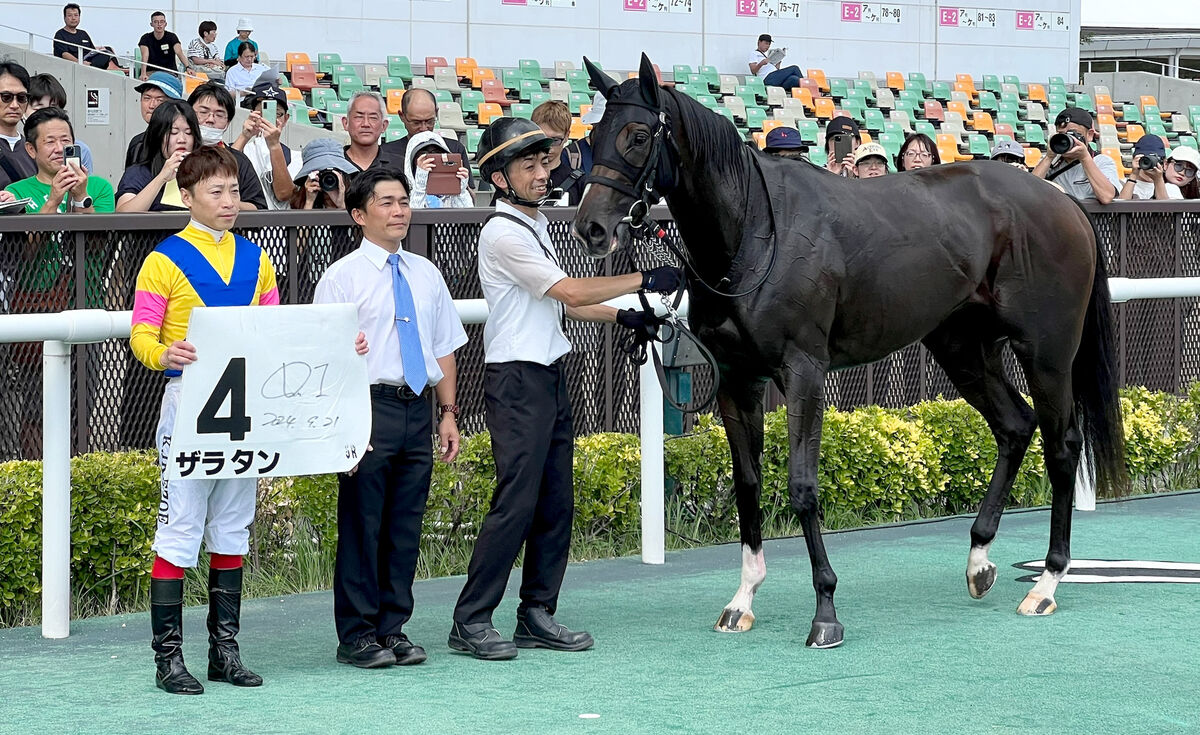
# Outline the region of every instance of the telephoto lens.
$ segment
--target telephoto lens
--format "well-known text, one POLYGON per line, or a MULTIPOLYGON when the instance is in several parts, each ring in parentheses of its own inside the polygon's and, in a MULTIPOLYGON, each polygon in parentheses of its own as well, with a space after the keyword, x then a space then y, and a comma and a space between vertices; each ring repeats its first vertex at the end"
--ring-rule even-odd
POLYGON ((321 170, 319 177, 319 184, 322 191, 329 192, 333 192, 338 190, 340 184, 337 172, 331 169, 321 170))
POLYGON ((1143 170, 1152 170, 1161 163, 1161 159, 1159 156, 1152 154, 1144 154, 1139 158, 1138 167, 1143 170))
POLYGON ((1066 133, 1056 133, 1049 139, 1048 143, 1050 150, 1056 154, 1061 155, 1065 153, 1073 147, 1073 137, 1066 133))

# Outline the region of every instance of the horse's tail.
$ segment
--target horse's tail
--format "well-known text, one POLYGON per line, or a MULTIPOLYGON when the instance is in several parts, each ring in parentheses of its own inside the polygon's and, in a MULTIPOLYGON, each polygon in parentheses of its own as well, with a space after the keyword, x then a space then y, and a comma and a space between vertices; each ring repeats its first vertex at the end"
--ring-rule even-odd
POLYGON ((1106 491, 1112 495, 1123 495, 1128 492, 1130 482, 1125 463, 1123 422, 1120 408, 1118 368, 1115 346, 1114 321, 1104 257, 1092 217, 1076 202, 1092 230, 1097 249, 1094 279, 1079 346, 1072 368, 1076 420, 1085 441, 1083 458, 1096 481, 1098 493, 1106 491))

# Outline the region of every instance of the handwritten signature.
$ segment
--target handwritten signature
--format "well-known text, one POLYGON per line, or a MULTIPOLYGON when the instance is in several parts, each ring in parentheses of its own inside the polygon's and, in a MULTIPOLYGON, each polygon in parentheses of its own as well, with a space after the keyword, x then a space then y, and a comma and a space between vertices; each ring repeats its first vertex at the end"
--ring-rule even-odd
POLYGON ((326 375, 329 365, 326 363, 313 366, 301 361, 285 362, 265 380, 260 389, 261 397, 268 399, 291 398, 304 397, 309 390, 309 397, 319 398, 328 395, 324 391, 326 375), (315 388, 315 393, 310 392, 315 388))

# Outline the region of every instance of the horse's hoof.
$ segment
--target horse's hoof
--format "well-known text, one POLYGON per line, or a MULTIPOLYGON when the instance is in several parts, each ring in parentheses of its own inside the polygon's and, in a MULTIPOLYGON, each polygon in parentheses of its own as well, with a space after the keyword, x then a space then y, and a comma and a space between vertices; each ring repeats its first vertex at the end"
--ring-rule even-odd
POLYGON ((971 597, 975 599, 981 599, 986 595, 993 585, 997 577, 997 569, 994 563, 989 562, 973 574, 967 572, 967 581, 968 591, 971 597))
POLYGON ((1027 595, 1019 606, 1017 612, 1022 615, 1031 616, 1046 616, 1051 614, 1056 610, 1057 606, 1053 597, 1043 597, 1039 595, 1034 595, 1032 592, 1027 595))
POLYGON ((737 633, 749 631, 752 627, 755 620, 754 614, 749 610, 742 611, 726 608, 723 611, 717 623, 714 627, 715 631, 723 633, 737 633))
POLYGON ((844 629, 841 623, 835 622, 830 623, 814 621, 809 635, 806 641, 806 647, 821 649, 837 647, 843 643, 844 637, 844 629))

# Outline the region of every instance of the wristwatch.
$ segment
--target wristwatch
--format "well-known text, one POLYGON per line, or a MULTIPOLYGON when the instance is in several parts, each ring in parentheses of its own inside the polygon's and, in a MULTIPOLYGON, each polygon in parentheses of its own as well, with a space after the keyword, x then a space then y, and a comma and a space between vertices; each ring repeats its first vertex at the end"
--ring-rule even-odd
POLYGON ((83 200, 79 201, 71 200, 71 207, 74 209, 86 209, 92 207, 94 202, 93 198, 90 196, 85 196, 83 200))
POLYGON ((457 418, 459 414, 459 408, 457 404, 441 404, 439 407, 439 417, 447 413, 451 413, 457 418))

